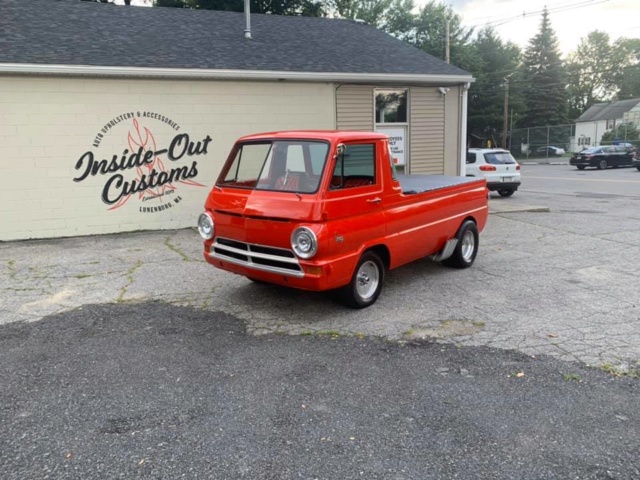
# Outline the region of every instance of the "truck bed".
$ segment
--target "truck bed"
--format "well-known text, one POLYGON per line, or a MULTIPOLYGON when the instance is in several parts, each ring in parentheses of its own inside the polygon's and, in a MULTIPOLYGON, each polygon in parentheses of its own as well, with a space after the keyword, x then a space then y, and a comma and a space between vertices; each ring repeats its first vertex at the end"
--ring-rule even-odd
POLYGON ((438 175, 427 174, 423 175, 397 175, 397 179, 399 180, 403 193, 407 195, 416 194, 469 183, 476 182, 481 179, 474 177, 467 177, 444 175, 438 175))

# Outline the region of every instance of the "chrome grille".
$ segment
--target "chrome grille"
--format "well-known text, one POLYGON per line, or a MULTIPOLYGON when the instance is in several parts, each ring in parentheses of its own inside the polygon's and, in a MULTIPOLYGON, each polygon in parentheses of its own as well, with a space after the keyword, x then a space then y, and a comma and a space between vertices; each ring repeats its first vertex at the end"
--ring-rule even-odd
POLYGON ((290 250, 261 245, 247 243, 219 237, 215 239, 210 249, 210 255, 214 258, 231 263, 269 272, 299 277, 303 277, 304 273, 294 253, 290 250))

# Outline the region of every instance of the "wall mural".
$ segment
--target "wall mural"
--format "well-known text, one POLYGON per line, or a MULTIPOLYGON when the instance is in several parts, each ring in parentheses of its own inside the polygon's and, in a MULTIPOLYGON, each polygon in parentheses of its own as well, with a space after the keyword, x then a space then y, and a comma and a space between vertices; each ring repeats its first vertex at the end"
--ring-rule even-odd
POLYGON ((203 140, 193 140, 188 133, 177 133, 165 144, 159 146, 149 125, 160 123, 162 128, 169 129, 178 132, 181 126, 169 118, 154 112, 125 112, 109 121, 96 135, 92 145, 96 149, 100 148, 107 135, 126 129, 126 148, 120 153, 106 155, 90 150, 81 155, 74 166, 78 173, 73 182, 84 182, 88 177, 102 176, 106 179, 101 192, 101 200, 108 206, 107 210, 116 210, 132 200, 140 202, 139 211, 143 213, 162 212, 178 204, 182 199, 178 192, 183 185, 193 187, 206 187, 194 180, 198 175, 197 160, 193 159, 207 154, 207 150, 212 139, 208 134, 203 140))

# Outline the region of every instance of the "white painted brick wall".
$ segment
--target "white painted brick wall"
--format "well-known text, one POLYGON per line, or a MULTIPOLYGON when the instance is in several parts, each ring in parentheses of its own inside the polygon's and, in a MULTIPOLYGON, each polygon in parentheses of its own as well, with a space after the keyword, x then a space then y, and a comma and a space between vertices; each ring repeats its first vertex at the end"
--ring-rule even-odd
POLYGON ((242 135, 264 131, 291 129, 335 129, 334 85, 274 82, 220 82, 210 81, 17 77, 0 77, 0 170, 3 180, 0 208, 0 240, 9 240, 110 233, 135 230, 184 228, 194 225, 204 203, 205 198, 235 140, 242 135), (74 167, 84 152, 93 151, 96 160, 108 159, 128 148, 127 135, 134 132, 132 119, 118 123, 103 136, 98 147, 93 146, 95 137, 109 121, 126 112, 157 112, 180 125, 178 132, 156 119, 135 118, 155 136, 158 149, 167 147, 176 134, 187 133, 192 141, 202 141, 207 135, 212 138, 207 155, 187 157, 175 162, 160 156, 167 170, 197 163, 198 175, 192 179, 206 187, 197 187, 177 183, 175 194, 165 197, 170 201, 179 195, 183 200, 163 212, 141 213, 139 209, 167 203, 154 200, 143 202, 134 195, 120 208, 112 210, 100 199, 105 182, 116 173, 130 180, 136 177, 135 170, 91 176, 79 183, 72 180, 82 173, 74 167))

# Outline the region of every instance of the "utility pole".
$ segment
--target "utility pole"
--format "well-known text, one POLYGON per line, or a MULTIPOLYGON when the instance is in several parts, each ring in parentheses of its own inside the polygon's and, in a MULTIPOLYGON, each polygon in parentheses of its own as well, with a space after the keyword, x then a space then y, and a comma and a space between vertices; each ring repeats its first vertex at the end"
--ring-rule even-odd
POLYGON ((502 85, 505 89, 504 98, 503 124, 502 146, 503 150, 507 148, 508 123, 508 113, 509 91, 509 83, 508 78, 505 77, 502 85))

